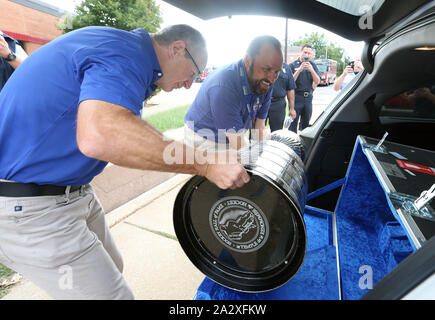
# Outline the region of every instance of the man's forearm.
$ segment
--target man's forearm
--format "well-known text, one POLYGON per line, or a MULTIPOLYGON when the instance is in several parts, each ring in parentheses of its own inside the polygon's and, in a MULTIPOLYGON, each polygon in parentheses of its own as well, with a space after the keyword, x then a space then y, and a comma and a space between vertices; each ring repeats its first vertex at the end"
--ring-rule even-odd
POLYGON ((295 98, 295 90, 289 90, 291 91, 287 91, 287 97, 289 105, 289 111, 294 110, 295 98))
POLYGON ((314 68, 313 70, 312 68, 311 73, 313 80, 313 89, 315 89, 320 82, 320 78, 318 74, 314 71, 314 68))
POLYGON ((296 81, 298 77, 302 70, 300 69, 302 69, 300 66, 299 68, 293 75, 294 81, 296 81))
POLYGON ((11 61, 8 61, 8 62, 11 66, 13 69, 17 69, 18 67, 23 61, 20 57, 17 56, 15 60, 11 61))
POLYGON ((256 120, 255 129, 255 134, 253 135, 253 139, 258 140, 262 140, 269 139, 269 132, 266 127, 266 119, 258 119, 256 120))
POLYGON ((234 150, 238 150, 245 146, 249 144, 249 140, 246 138, 245 134, 227 133, 226 134, 230 145, 234 150))
POLYGON ((342 84, 347 74, 345 74, 343 73, 339 78, 338 77, 334 83, 334 86, 333 87, 335 91, 341 90, 340 89, 342 84))
MULTIPOLYGON (((80 151, 86 156, 115 164, 120 166, 137 169, 205 175, 206 164, 197 162, 193 149, 178 142, 166 140, 160 132, 125 108, 104 102, 104 108, 100 108, 102 103, 95 100, 88 100, 81 103, 79 110, 77 124, 77 141, 80 151), (168 162, 165 158, 169 150, 174 150, 174 157, 182 155, 177 161, 168 162), (193 159, 187 159, 188 155, 192 155, 193 159)), ((170 158, 173 159, 169 153, 170 158)))

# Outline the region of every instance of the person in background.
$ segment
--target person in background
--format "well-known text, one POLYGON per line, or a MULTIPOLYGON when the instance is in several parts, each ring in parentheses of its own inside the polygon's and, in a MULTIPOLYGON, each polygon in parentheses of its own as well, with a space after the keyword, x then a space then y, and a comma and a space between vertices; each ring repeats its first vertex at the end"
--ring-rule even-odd
POLYGON ((5 34, 0 31, 0 92, 7 81, 13 73, 16 68, 20 65, 27 55, 25 53, 21 48, 16 40, 5 34), (15 53, 20 49, 20 53, 15 53))
POLYGON ((286 97, 288 102, 289 110, 288 116, 294 119, 296 118, 295 103, 295 91, 296 85, 290 68, 288 64, 284 63, 281 71, 278 78, 273 85, 273 89, 270 108, 269 109, 268 118, 271 132, 282 129, 285 117, 286 105, 286 97))
POLYGON ((335 91, 339 91, 341 90, 356 77, 356 75, 364 69, 361 61, 360 57, 355 57, 355 58, 350 64, 350 65, 345 68, 339 78, 337 78, 335 82, 333 87, 335 91))
POLYGON ((308 127, 312 112, 312 103, 314 90, 320 82, 320 73, 315 63, 312 61, 314 57, 314 52, 313 47, 309 44, 304 44, 301 49, 301 55, 293 62, 290 65, 296 85, 295 94, 295 106, 296 116, 289 129, 297 134, 298 126, 300 131, 308 127))

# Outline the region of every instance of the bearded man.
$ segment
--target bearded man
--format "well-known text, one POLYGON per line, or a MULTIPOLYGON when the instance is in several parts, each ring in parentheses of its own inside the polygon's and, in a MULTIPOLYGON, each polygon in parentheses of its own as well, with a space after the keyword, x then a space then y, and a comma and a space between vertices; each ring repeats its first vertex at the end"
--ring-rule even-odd
POLYGON ((185 116, 185 143, 195 147, 212 148, 232 148, 238 150, 249 142, 247 135, 247 130, 254 129, 250 136, 255 139, 264 139, 268 136, 265 124, 271 101, 272 85, 277 80, 283 64, 283 56, 280 43, 275 37, 265 35, 255 38, 250 44, 244 58, 238 61, 217 70, 206 78, 200 89, 194 101, 185 116))

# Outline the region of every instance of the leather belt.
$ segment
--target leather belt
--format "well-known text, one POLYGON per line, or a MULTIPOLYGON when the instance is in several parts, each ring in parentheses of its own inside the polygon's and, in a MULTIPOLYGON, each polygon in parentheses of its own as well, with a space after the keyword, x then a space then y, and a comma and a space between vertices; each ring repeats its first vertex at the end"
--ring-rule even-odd
POLYGON ((285 98, 284 97, 280 97, 278 98, 272 97, 271 100, 271 102, 276 102, 281 100, 285 98))
MULTIPOLYGON (((61 195, 66 193, 66 186, 43 185, 39 185, 32 183, 1 182, 0 183, 0 197, 29 197, 46 196, 50 196, 61 195)), ((82 186, 71 186, 70 192, 78 191, 82 186)))
POLYGON ((311 95, 311 92, 309 91, 296 91, 295 93, 300 95, 304 95, 302 96, 307 97, 311 95))

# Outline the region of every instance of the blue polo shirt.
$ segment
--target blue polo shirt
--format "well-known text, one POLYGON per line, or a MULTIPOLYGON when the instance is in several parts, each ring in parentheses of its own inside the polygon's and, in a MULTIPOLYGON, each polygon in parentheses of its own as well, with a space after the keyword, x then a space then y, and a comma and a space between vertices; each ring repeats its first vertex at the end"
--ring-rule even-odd
POLYGON ((259 95, 251 90, 247 77, 247 72, 244 65, 243 60, 239 61, 219 69, 209 75, 202 85, 194 101, 186 114, 185 119, 187 125, 204 138, 217 142, 226 143, 230 143, 225 135, 219 133, 219 129, 223 134, 223 130, 237 133, 248 130, 251 126, 254 119, 266 119, 269 110, 272 87, 265 95, 259 95))
POLYGON ((87 157, 79 151, 76 139, 76 123, 78 107, 81 102, 89 99, 100 100, 123 106, 139 116, 143 102, 157 88, 154 84, 162 75, 158 61, 148 33, 143 28, 129 32, 106 27, 88 27, 68 33, 45 45, 28 57, 14 73, 0 93, 0 178, 25 183, 50 184, 63 186, 88 184, 108 163, 87 157))

